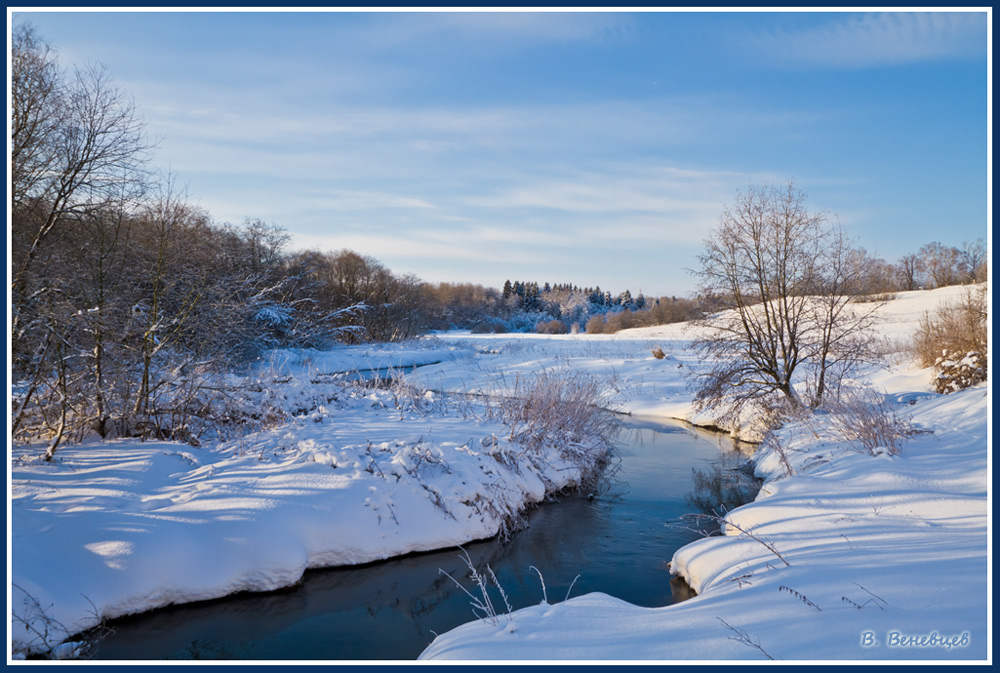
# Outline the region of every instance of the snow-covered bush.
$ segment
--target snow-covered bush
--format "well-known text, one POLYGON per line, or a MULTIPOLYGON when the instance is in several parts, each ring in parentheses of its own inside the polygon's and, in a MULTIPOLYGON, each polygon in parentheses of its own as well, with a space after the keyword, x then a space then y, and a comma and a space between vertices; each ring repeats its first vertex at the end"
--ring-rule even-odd
POLYGON ((935 382, 936 392, 944 394, 953 392, 987 381, 987 367, 986 356, 982 353, 973 350, 964 355, 945 349, 940 357, 935 361, 934 366, 938 373, 935 382))

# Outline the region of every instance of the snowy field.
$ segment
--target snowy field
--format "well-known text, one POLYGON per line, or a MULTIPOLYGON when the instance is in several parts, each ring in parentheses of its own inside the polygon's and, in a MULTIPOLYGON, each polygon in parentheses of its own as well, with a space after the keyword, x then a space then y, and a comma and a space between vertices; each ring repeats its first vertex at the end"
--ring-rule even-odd
MULTIPOLYGON (((526 452, 483 395, 513 394, 534 375, 575 376, 601 381, 601 406, 618 411, 712 423, 693 412, 687 374, 699 367, 684 324, 605 335, 440 335, 402 346, 277 353, 262 369, 261 403, 295 410, 287 424, 199 448, 177 443, 120 441, 61 448, 52 465, 38 461, 39 447, 17 447, 10 462, 13 648, 55 641, 108 617, 248 590, 263 591, 295 583, 307 567, 360 563, 495 535, 518 510, 582 477, 565 445, 526 452), (336 372, 422 365, 391 387, 350 393, 332 381, 336 372), (650 352, 659 346, 668 356, 657 360, 650 352)), ((982 385, 946 397, 932 393, 932 373, 899 356, 871 378, 893 405, 926 432, 902 445, 902 455, 870 457, 851 450, 823 421, 787 426, 780 432, 796 474, 786 477, 775 455, 759 451, 757 470, 768 478, 756 502, 731 512, 728 535, 703 539, 678 551, 671 569, 686 578, 700 596, 662 609, 639 608, 599 593, 521 610, 501 619, 498 626, 476 621, 437 637, 422 659, 533 660, 766 660, 983 660, 991 655, 989 629, 988 386, 982 385)), ((959 294, 961 287, 901 294, 882 309, 882 334, 902 349, 924 312, 959 294)))

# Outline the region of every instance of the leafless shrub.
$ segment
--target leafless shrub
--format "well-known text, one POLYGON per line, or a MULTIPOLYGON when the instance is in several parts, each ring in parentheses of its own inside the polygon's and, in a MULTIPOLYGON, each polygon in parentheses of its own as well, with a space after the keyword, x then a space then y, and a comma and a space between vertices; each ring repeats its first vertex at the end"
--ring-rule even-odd
POLYGON ((894 300, 898 297, 894 292, 882 292, 875 294, 859 295, 852 298, 853 303, 883 303, 894 300))
POLYGON ((604 315, 594 315, 587 320, 585 327, 585 332, 588 334, 599 334, 608 332, 604 315))
POLYGON ((557 319, 541 322, 536 325, 535 332, 542 334, 565 334, 569 332, 569 329, 564 322, 557 319))
POLYGON ((870 390, 848 392, 842 395, 836 403, 830 405, 830 423, 841 439, 858 452, 874 456, 884 452, 890 455, 899 455, 902 443, 908 439, 926 432, 914 424, 906 414, 881 395, 870 390))
POLYGON ((496 406, 500 418, 509 428, 509 439, 521 445, 526 452, 537 453, 544 447, 558 447, 561 457, 578 465, 583 473, 581 488, 597 480, 613 449, 612 440, 619 424, 614 416, 597 406, 605 389, 605 382, 596 378, 579 374, 555 374, 544 372, 531 377, 516 377, 513 386, 496 406))
MULTIPOLYGON (((498 523, 496 537, 503 542, 509 541, 512 535, 527 526, 527 520, 524 510, 516 505, 501 492, 501 487, 495 483, 490 483, 485 486, 491 493, 484 495, 477 495, 474 499, 463 501, 463 504, 476 510, 484 522, 487 518, 498 523)), ((500 462, 511 469, 516 470, 516 462, 507 452, 499 452, 493 456, 500 462)))
POLYGON ((935 363, 938 374, 935 380, 935 388, 938 393, 945 394, 958 391, 986 381, 988 376, 986 357, 983 353, 972 351, 962 354, 945 350, 935 363))
POLYGON ((780 427, 773 427, 768 429, 761 444, 764 447, 772 449, 778 457, 786 476, 791 476, 795 471, 789 459, 789 448, 779 432, 780 427))
POLYGON ((16 583, 12 583, 12 588, 22 595, 21 605, 11 610, 12 628, 15 642, 20 643, 13 653, 26 657, 46 659, 79 659, 88 657, 97 645, 112 632, 91 603, 92 612, 96 625, 71 639, 72 633, 59 621, 48 614, 52 606, 46 608, 31 594, 16 583), (15 633, 23 627, 23 635, 15 633))

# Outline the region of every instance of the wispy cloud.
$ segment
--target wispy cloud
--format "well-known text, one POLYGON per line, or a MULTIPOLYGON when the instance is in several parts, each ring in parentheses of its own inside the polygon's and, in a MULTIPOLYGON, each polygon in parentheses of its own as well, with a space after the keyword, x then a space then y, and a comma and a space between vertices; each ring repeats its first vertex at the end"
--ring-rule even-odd
POLYGON ((304 205, 309 208, 331 211, 371 211, 388 208, 395 209, 435 209, 434 205, 423 199, 411 196, 383 192, 346 190, 325 190, 321 192, 303 193, 304 205))
POLYGON ((612 38, 628 34, 633 28, 635 18, 625 14, 598 12, 489 12, 451 12, 403 13, 377 16, 362 29, 353 31, 356 45, 370 50, 409 45, 414 43, 433 44, 434 40, 443 38, 456 39, 479 47, 522 46, 526 43, 553 43, 612 38))
POLYGON ((391 236, 380 235, 333 232, 329 234, 309 234, 293 233, 291 242, 292 248, 328 250, 348 249, 360 251, 366 254, 376 252, 380 260, 390 259, 403 261, 429 259, 443 261, 463 260, 467 261, 496 262, 495 255, 481 246, 475 247, 463 243, 444 245, 439 240, 427 239, 400 231, 391 236))
POLYGON ((798 30, 776 30, 750 39, 751 48, 788 67, 819 66, 838 68, 858 68, 897 65, 909 63, 982 57, 986 50, 986 12, 901 12, 837 17, 819 26, 798 30))
POLYGON ((562 175, 535 177, 493 193, 468 197, 464 202, 475 207, 491 209, 543 209, 571 215, 620 215, 642 213, 653 213, 660 217, 671 216, 702 220, 706 213, 717 215, 721 204, 730 197, 735 189, 754 181, 768 180, 767 176, 728 171, 710 171, 651 165, 640 162, 632 165, 607 165, 600 170, 568 172, 562 175))
MULTIPOLYGON (((414 185, 431 182, 466 185, 474 178, 494 180, 496 189, 512 186, 504 182, 506 174, 534 177, 539 173, 552 175, 553 168, 581 165, 581 158, 600 156, 613 161, 637 152, 643 155, 694 147, 743 143, 745 138, 771 134, 807 133, 829 121, 837 112, 774 108, 728 96, 681 96, 644 101, 615 101, 572 104, 534 104, 454 107, 328 106, 304 112, 279 101, 264 101, 251 107, 235 106, 210 93, 199 92, 182 106, 161 93, 143 92, 152 130, 163 137, 161 156, 177 170, 228 176, 279 176, 283 180, 322 181, 356 188, 360 179, 396 180, 414 185), (735 108, 741 111, 737 118, 729 112, 735 108)), ((605 189, 598 178, 589 194, 578 195, 579 187, 593 181, 575 179, 548 195, 532 195, 531 190, 504 195, 520 202, 563 200, 565 209, 588 210, 612 208, 600 195, 605 189)), ((648 208, 644 197, 633 200, 633 207, 648 208)))

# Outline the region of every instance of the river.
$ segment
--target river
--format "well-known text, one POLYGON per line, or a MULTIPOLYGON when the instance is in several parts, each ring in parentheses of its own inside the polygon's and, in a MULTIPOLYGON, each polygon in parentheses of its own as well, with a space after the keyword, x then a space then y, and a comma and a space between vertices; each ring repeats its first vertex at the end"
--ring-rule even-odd
MULTIPOLYGON (((437 635, 475 618, 469 598, 444 572, 478 596, 459 548, 403 557, 356 567, 312 570, 295 587, 265 594, 243 594, 209 602, 171 607, 111 622, 112 634, 100 642, 92 656, 104 660, 198 659, 301 660, 413 660, 437 635)), ((619 454, 598 492, 574 494, 539 506, 528 517, 529 526, 505 543, 494 539, 464 546, 473 564, 482 572, 489 563, 514 610, 543 600, 541 573, 549 603, 591 592, 603 592, 641 606, 663 606, 688 598, 690 590, 670 578, 667 565, 675 550, 699 536, 677 523, 681 515, 695 510, 688 497, 695 487, 694 469, 704 472, 735 454, 728 442, 675 424, 630 418, 623 421, 617 444, 619 454)), ((500 614, 507 610, 495 587, 491 597, 500 614)))

